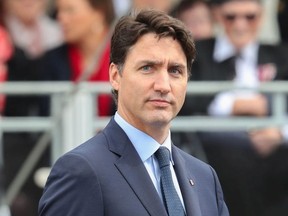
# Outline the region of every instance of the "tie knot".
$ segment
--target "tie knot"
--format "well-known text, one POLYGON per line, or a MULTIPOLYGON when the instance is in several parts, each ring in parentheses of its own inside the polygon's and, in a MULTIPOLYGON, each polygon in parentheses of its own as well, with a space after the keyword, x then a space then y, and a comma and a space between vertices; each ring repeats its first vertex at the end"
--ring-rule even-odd
POLYGON ((160 147, 155 153, 155 155, 158 161, 160 168, 161 169, 162 167, 169 166, 170 164, 170 153, 168 148, 164 147, 160 147))

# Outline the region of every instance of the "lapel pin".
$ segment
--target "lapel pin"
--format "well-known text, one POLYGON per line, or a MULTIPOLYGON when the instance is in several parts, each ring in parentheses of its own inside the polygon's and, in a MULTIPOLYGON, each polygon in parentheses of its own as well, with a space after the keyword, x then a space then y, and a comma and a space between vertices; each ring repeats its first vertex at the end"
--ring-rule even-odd
POLYGON ((194 186, 195 185, 193 180, 191 179, 190 178, 189 183, 192 185, 190 186, 194 186))

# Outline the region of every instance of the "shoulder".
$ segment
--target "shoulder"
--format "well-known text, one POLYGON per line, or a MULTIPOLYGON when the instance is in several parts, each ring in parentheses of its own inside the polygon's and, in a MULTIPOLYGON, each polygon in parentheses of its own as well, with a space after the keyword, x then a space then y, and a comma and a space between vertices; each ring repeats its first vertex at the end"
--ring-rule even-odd
POLYGON ((266 62, 271 62, 277 64, 287 65, 288 63, 287 59, 288 59, 287 55, 288 53, 288 44, 284 43, 282 43, 273 45, 267 44, 260 44, 258 53, 259 55, 259 60, 261 64, 264 60, 264 64, 266 60, 266 62))
POLYGON ((119 147, 119 149, 123 148, 122 141, 125 142, 126 134, 120 130, 118 125, 112 119, 105 128, 94 136, 77 147, 68 152, 61 157, 57 162, 61 164, 67 161, 69 163, 73 160, 77 162, 79 166, 83 166, 87 168, 93 167, 94 171, 99 170, 105 169, 108 163, 110 164, 114 164, 114 161, 118 159, 119 156, 115 153, 115 148, 119 147))
POLYGON ((271 54, 275 53, 283 53, 283 54, 288 52, 288 44, 284 43, 281 43, 277 44, 272 44, 274 45, 268 44, 260 44, 259 49, 260 54, 262 52, 272 53, 271 52, 273 53, 271 54))
POLYGON ((46 80, 57 80, 55 81, 62 80, 70 80, 71 68, 70 68, 68 52, 68 46, 65 44, 62 45, 57 47, 46 52, 44 56, 44 62, 46 66, 45 70, 46 80))
POLYGON ((77 147, 63 155, 63 156, 59 158, 59 163, 63 163, 66 161, 70 162, 74 160, 78 163, 78 166, 84 165, 93 166, 102 163, 103 160, 107 159, 107 154, 111 153, 110 152, 108 148, 108 143, 105 134, 101 132, 91 138, 77 147))
POLYGON ((65 64, 69 64, 69 57, 68 50, 68 46, 67 44, 63 44, 46 52, 44 56, 44 60, 51 66, 55 66, 65 64))
POLYGON ((98 159, 97 147, 101 145, 92 145, 92 141, 89 141, 59 158, 53 166, 49 176, 42 196, 39 202, 39 215, 88 215, 92 212, 103 212, 103 198, 100 183, 100 178, 95 171, 99 169, 95 165, 100 166, 104 164, 97 164, 102 161, 98 159), (93 154, 97 154, 95 156, 96 163, 91 160, 93 154))
POLYGON ((66 44, 61 44, 61 45, 54 48, 48 51, 47 51, 45 55, 51 57, 56 55, 57 56, 61 55, 64 56, 68 56, 68 45, 66 44))

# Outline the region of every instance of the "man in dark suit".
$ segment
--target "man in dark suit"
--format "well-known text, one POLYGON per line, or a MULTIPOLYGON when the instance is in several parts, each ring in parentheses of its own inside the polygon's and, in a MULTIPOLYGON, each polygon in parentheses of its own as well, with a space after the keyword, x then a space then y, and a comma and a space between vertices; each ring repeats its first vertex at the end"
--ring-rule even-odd
MULTIPOLYGON (((287 56, 288 48, 282 44, 280 45, 268 45, 260 43, 257 38, 263 15, 263 8, 259 0, 214 0, 218 3, 215 7, 216 20, 218 21, 221 31, 215 38, 200 41, 196 41, 197 55, 193 68, 192 81, 227 81, 234 80, 236 85, 246 87, 256 88, 262 82, 287 79, 288 75, 287 73, 288 69, 287 56)), ((186 100, 184 105, 188 104, 187 109, 182 111, 186 114, 206 114, 222 116, 237 115, 243 115, 262 116, 269 113, 268 107, 262 105, 268 105, 259 94, 252 95, 249 93, 246 98, 245 94, 240 94, 229 95, 229 102, 227 94, 227 100, 221 100, 227 102, 227 107, 225 111, 220 108, 214 108, 210 106, 217 95, 211 97, 207 97, 205 101, 201 95, 201 103, 196 103, 186 100)), ((213 103, 218 105, 218 102, 213 103)))
MULTIPOLYGON (((270 115, 270 96, 256 91, 260 83, 276 80, 287 80, 288 72, 288 48, 283 45, 267 45, 260 43, 257 37, 263 16, 264 11, 260 0, 217 0, 215 10, 216 18, 222 31, 214 38, 196 42, 197 56, 193 65, 192 80, 197 81, 233 81, 236 86, 248 87, 253 90, 231 90, 208 96, 187 97, 181 113, 186 115, 197 114, 206 114, 219 117, 240 116, 251 116, 260 117, 270 115)), ((284 199, 288 191, 288 187, 282 184, 283 179, 288 179, 288 173, 283 165, 287 164, 283 152, 287 152, 285 145, 288 139, 287 127, 281 128, 267 128, 245 132, 236 131, 232 133, 222 132, 218 133, 210 132, 201 133, 200 138, 206 151, 208 160, 215 168, 221 181, 231 215, 264 215, 268 206, 272 206, 284 199), (275 152, 277 148, 281 151, 281 160, 275 160, 275 152), (271 162, 273 162, 276 175, 271 175, 271 162)))
POLYGON ((178 113, 184 102, 187 83, 192 62, 195 56, 195 48, 191 35, 181 22, 168 16, 164 13, 151 10, 143 10, 138 14, 122 17, 116 26, 111 45, 110 80, 118 107, 116 114, 102 131, 94 137, 60 158, 52 169, 39 205, 39 215, 44 216, 82 215, 89 216, 126 216, 130 215, 145 216, 151 215, 158 216, 186 215, 225 216, 229 215, 217 176, 211 167, 179 149, 171 143, 170 130, 170 122, 178 113), (163 173, 162 158, 158 158, 159 149, 166 151, 168 160, 168 172, 163 173), (173 198, 169 199, 167 195, 168 190, 173 193, 173 198), (169 213, 177 209, 180 213, 169 213))

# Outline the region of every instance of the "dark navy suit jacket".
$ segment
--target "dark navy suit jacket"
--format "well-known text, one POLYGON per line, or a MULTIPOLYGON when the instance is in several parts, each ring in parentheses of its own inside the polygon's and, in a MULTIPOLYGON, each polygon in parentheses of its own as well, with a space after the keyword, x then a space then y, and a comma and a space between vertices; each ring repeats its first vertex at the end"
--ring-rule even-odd
MULTIPOLYGON (((45 187, 44 193, 40 201, 39 208, 39 216, 46 216, 149 216, 167 216, 164 206, 156 190, 144 165, 134 147, 124 132, 114 120, 112 119, 105 129, 94 137, 75 149, 67 153, 58 160, 53 167, 45 187)), ((228 216, 229 214, 223 198, 222 190, 215 172, 210 166, 186 153, 172 145, 174 167, 182 193, 186 210, 188 216, 228 216), (194 186, 189 182, 190 178, 194 182, 194 186)))

